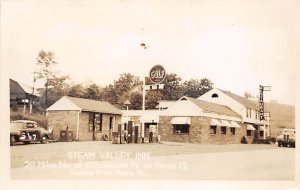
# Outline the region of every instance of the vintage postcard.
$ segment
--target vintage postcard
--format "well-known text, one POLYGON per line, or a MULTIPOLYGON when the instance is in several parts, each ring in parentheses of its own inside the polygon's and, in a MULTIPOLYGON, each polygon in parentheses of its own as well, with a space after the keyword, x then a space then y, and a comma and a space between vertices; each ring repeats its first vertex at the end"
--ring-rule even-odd
POLYGON ((1 189, 51 189, 55 188, 72 189, 102 188, 111 189, 180 189, 185 188, 200 189, 300 189, 299 178, 299 166, 296 142, 299 138, 297 124, 297 97, 300 32, 300 1, 270 1, 200 0, 180 1, 92 0, 88 1, 78 0, 8 0, 1 2, 1 142, 1 189))

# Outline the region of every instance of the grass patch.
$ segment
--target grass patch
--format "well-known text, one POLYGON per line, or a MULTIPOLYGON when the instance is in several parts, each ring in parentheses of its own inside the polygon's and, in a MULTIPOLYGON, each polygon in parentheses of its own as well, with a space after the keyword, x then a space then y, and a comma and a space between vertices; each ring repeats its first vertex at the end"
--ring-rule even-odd
POLYGON ((31 114, 23 113, 19 111, 11 111, 10 114, 10 119, 11 121, 18 120, 29 120, 36 121, 40 126, 45 127, 47 126, 47 120, 46 116, 39 114, 34 114, 36 113, 31 114))

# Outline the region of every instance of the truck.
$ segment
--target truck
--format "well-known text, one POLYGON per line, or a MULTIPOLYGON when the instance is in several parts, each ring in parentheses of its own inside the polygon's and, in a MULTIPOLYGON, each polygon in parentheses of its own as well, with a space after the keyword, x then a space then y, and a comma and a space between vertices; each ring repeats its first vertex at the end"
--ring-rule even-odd
POLYGON ((277 138, 278 147, 291 147, 295 148, 295 142, 296 130, 294 129, 283 129, 281 133, 277 138))

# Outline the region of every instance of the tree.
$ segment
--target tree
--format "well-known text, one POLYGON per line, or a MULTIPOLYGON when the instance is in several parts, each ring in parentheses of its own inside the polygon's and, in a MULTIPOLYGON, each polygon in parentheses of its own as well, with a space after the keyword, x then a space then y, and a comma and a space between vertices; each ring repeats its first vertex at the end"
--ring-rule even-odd
POLYGON ((162 95, 160 91, 151 90, 147 92, 145 99, 145 105, 146 109, 155 109, 158 104, 158 101, 161 100, 163 95, 162 95))
POLYGON ((171 74, 166 74, 166 76, 164 82, 165 85, 163 90, 161 90, 162 95, 162 99, 167 100, 177 100, 181 97, 182 97, 184 92, 182 91, 184 90, 182 84, 182 79, 175 74, 173 73, 169 73, 171 74))
POLYGON ((120 75, 119 79, 114 81, 114 86, 116 95, 118 100, 117 103, 120 105, 124 104, 124 103, 128 97, 130 93, 133 88, 138 85, 142 85, 142 81, 137 77, 129 73, 124 73, 120 75), (121 97, 125 95, 128 96, 124 98, 121 97))
POLYGON ((101 91, 101 96, 100 100, 109 102, 110 103, 114 105, 116 105, 118 101, 118 97, 117 97, 115 89, 113 85, 109 84, 108 86, 104 87, 101 91))
POLYGON ((138 110, 142 109, 142 98, 143 98, 141 93, 139 92, 134 92, 130 94, 129 99, 130 104, 129 107, 131 109, 138 109, 138 110))
POLYGON ((71 86, 67 93, 68 96, 80 98, 85 98, 86 93, 84 87, 80 84, 75 84, 77 85, 73 85, 72 88, 71 86))
POLYGON ((95 84, 90 84, 89 86, 85 88, 85 93, 84 98, 96 100, 100 100, 101 98, 101 88, 95 84))
POLYGON ((59 72, 55 70, 55 66, 57 63, 55 60, 55 56, 54 52, 41 50, 38 54, 37 61, 36 63, 39 67, 38 71, 33 72, 36 74, 36 79, 41 79, 44 83, 45 88, 44 92, 42 96, 44 100, 44 102, 40 105, 42 106, 44 110, 55 101, 59 99, 61 96, 65 95, 67 86, 65 82, 70 77, 66 76, 58 76, 59 72))
MULTIPOLYGON (((47 98, 47 106, 50 106, 62 97, 66 95, 67 95, 68 89, 69 89, 69 85, 65 82, 70 78, 67 76, 63 76, 61 77, 57 77, 48 81, 47 98)), ((44 107, 44 103, 46 99, 45 90, 46 89, 40 89, 38 90, 42 93, 39 94, 42 94, 40 99, 43 100, 38 104, 36 104, 35 108, 36 110, 40 110, 39 106, 40 107, 44 107)))
POLYGON ((55 56, 54 52, 50 51, 47 52, 43 50, 42 50, 38 53, 37 62, 36 64, 40 67, 38 71, 36 72, 37 76, 37 79, 41 79, 44 80, 45 84, 47 83, 48 79, 51 79, 55 77, 56 71, 55 72, 54 67, 57 63, 55 60, 55 56))
POLYGON ((185 81, 184 84, 184 86, 185 90, 184 95, 195 98, 197 98, 213 88, 213 84, 209 79, 205 78, 201 79, 190 79, 189 81, 185 81))

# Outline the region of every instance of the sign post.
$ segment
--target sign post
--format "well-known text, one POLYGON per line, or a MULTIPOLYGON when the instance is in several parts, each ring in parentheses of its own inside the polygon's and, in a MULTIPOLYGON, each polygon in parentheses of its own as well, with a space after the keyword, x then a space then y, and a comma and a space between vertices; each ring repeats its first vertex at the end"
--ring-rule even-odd
MULTIPOLYGON (((263 124, 266 129, 266 119, 265 119, 267 116, 265 112, 264 111, 264 101, 263 92, 266 91, 271 91, 271 87, 269 86, 265 86, 259 85, 260 96, 259 97, 259 111, 260 121, 263 121, 263 124)), ((268 132, 270 135, 270 129, 269 127, 271 126, 268 126, 268 132)), ((264 133, 264 137, 265 139, 266 134, 265 130, 264 133)))
POLYGON ((264 120, 265 115, 264 114, 264 103, 263 92, 266 91, 271 91, 271 87, 269 86, 264 86, 260 85, 259 88, 260 92, 259 105, 260 121, 264 120))
MULTIPOLYGON (((166 72, 163 66, 161 65, 156 65, 152 67, 149 73, 149 77, 151 81, 152 82, 159 87, 160 86, 159 84, 163 82, 166 76, 166 72)), ((144 76, 143 83, 143 104, 142 109, 145 110, 145 92, 146 94, 145 88, 146 84, 145 83, 145 78, 144 76)))

